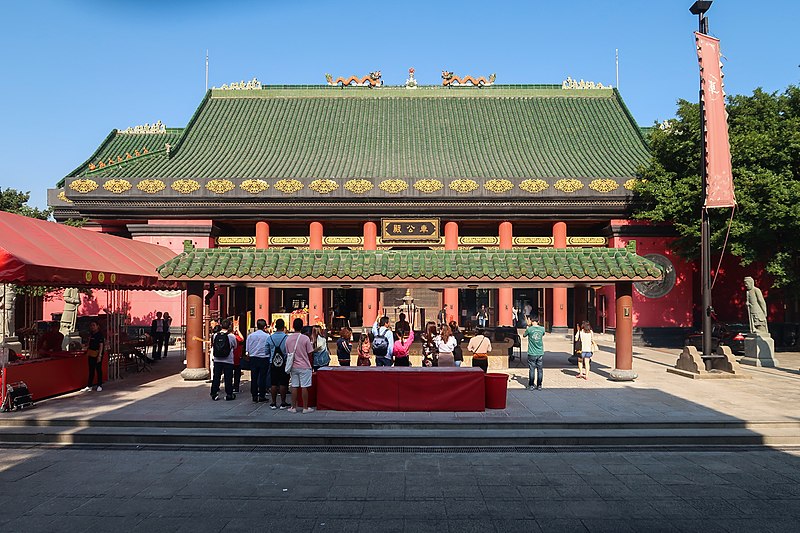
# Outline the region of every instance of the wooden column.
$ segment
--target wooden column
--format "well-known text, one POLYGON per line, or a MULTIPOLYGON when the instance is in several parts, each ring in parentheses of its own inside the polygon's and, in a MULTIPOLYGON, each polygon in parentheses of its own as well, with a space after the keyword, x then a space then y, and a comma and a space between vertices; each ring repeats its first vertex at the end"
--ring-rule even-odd
MULTIPOLYGON (((447 308, 447 322, 454 320, 458 324, 460 317, 458 293, 458 288, 444 288, 444 304, 447 308)), ((458 236, 459 232, 458 223, 454 221, 450 221, 445 224, 445 250, 458 250, 458 236)))
MULTIPOLYGON (((269 323, 270 319, 269 310, 269 287, 263 286, 258 286, 255 290, 255 320, 261 318, 265 319, 269 323)), ((256 249, 267 249, 269 241, 269 224, 263 220, 256 223, 256 241, 255 243, 256 249)))
MULTIPOLYGON (((362 322, 364 327, 371 327, 378 315, 378 289, 374 288, 364 288, 362 299, 362 322)), ((377 226, 375 222, 368 221, 363 224, 363 235, 364 239, 363 250, 377 250, 377 226)))
MULTIPOLYGON (((564 332, 568 332, 567 311, 567 288, 563 287, 553 287, 553 303, 552 326, 554 333, 564 332)), ((554 248, 559 249, 566 249, 567 245, 566 239, 567 231, 566 223, 562 222, 556 222, 553 227, 554 248)))
MULTIPOLYGON (((309 323, 312 325, 320 321, 325 321, 324 309, 323 290, 320 286, 316 288, 309 288, 309 323)), ((313 250, 322 250, 323 232, 323 228, 322 223, 315 221, 310 223, 309 234, 309 248, 313 250)))
POLYGON ((638 377, 632 369, 632 335, 633 331, 632 320, 633 316, 632 301, 632 282, 619 282, 615 284, 616 294, 616 319, 615 342, 616 347, 615 368, 610 374, 611 379, 617 381, 632 381, 638 377))
MULTIPOLYGON (((500 288, 498 291, 498 303, 496 317, 498 326, 513 326, 513 288, 500 288)), ((499 228, 499 248, 502 250, 511 250, 513 246, 513 228, 511 222, 505 221, 500 223, 499 228)))
POLYGON ((209 373, 205 366, 203 343, 195 338, 203 338, 203 290, 204 286, 202 282, 188 282, 187 287, 186 328, 186 368, 180 373, 184 380, 205 380, 209 378, 209 373))

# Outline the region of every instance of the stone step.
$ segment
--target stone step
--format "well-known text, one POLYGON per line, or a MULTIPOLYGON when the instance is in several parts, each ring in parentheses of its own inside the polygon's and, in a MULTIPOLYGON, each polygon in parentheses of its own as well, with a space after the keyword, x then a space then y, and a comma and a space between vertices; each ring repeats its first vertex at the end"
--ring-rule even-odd
POLYGON ((530 429, 509 427, 504 429, 492 428, 468 429, 460 427, 428 429, 417 429, 405 427, 370 429, 336 428, 319 424, 315 427, 209 427, 61 426, 5 426, 0 429, 0 443, 11 444, 23 443, 129 445, 212 446, 222 447, 229 446, 425 446, 448 447, 479 446, 728 446, 800 446, 800 429, 796 426, 762 426, 757 429, 740 427, 609 428, 605 427, 530 429))

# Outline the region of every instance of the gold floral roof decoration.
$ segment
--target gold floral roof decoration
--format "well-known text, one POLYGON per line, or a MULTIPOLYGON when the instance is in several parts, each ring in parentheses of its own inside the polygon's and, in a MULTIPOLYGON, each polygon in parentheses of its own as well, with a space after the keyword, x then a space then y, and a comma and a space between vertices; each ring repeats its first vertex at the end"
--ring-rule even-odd
POLYGON ((260 179, 247 179, 240 184, 240 188, 252 194, 257 194, 262 192, 268 189, 269 185, 267 181, 260 179))
POLYGON ((604 193, 611 192, 619 188, 619 184, 614 180, 606 178, 599 178, 591 181, 589 185, 589 188, 598 192, 602 192, 604 193))
POLYGON ((196 191, 200 190, 200 185, 198 181, 193 179, 178 179, 171 184, 171 187, 173 190, 182 194, 189 194, 196 191))
POLYGON ((275 185, 276 189, 286 194, 293 194, 301 190, 304 186, 299 180, 295 179, 282 179, 277 181, 275 185))
POLYGON ((122 179, 111 179, 106 181, 103 185, 104 189, 115 194, 120 194, 129 190, 132 188, 132 184, 128 180, 122 179))
POLYGON ((623 187, 627 190, 634 191, 638 184, 639 184, 640 180, 636 178, 633 178, 626 180, 623 185, 623 187))
POLYGON ((163 181, 156 179, 146 179, 141 181, 137 184, 137 188, 143 192, 150 194, 155 194, 165 189, 167 187, 163 181))
POLYGON ((527 192, 532 193, 538 193, 543 191, 549 188, 549 184, 545 180, 539 179, 526 179, 519 183, 519 188, 527 192))
POLYGON ((379 188, 385 192, 392 194, 396 194, 405 190, 408 188, 408 184, 404 181, 399 179, 388 179, 383 181, 379 184, 379 188))
POLYGON ((577 179, 571 178, 566 179, 560 179, 554 184, 554 188, 563 192, 570 193, 576 192, 584 187, 583 183, 577 179))
POLYGON ((309 188, 314 191, 321 194, 326 194, 338 189, 339 186, 337 182, 331 179, 315 179, 309 184, 309 188))
POLYGON ((97 189, 99 185, 94 180, 88 179, 78 179, 70 182, 69 188, 77 192, 84 194, 93 191, 97 189))
POLYGON ((206 185, 206 189, 216 194, 224 194, 229 192, 235 188, 235 184, 231 180, 227 179, 214 179, 209 181, 206 185))
POLYGON ((62 201, 68 203, 73 203, 73 201, 69 199, 66 195, 65 190, 64 192, 63 190, 58 193, 58 198, 62 201))
POLYGON ((440 191, 445 185, 439 180, 435 179, 423 179, 415 182, 414 184, 414 188, 421 192, 428 194, 440 191))
POLYGON ((470 179, 454 179, 449 184, 450 189, 460 193, 470 193, 474 191, 479 187, 478 183, 474 180, 470 179))
POLYGON ((344 188, 349 191, 356 194, 362 194, 368 192, 372 190, 374 186, 372 182, 368 180, 364 179, 351 179, 344 184, 344 188))
POLYGON ((494 193, 503 193, 507 192, 513 188, 513 184, 510 180, 506 179, 489 179, 484 184, 484 188, 494 193))

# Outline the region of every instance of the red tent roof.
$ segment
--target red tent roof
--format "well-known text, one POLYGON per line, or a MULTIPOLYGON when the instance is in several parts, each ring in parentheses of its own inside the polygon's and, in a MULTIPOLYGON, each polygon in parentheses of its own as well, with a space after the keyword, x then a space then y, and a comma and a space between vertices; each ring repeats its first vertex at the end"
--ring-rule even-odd
POLYGON ((104 287, 151 289, 176 288, 176 283, 159 280, 156 268, 178 255, 166 247, 132 240, 0 211, 0 282, 29 285, 104 287))

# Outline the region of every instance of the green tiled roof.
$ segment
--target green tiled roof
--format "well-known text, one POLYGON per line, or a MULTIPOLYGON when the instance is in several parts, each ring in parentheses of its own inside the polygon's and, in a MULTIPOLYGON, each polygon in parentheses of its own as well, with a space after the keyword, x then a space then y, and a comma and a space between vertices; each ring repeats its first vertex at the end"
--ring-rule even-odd
MULTIPOLYGON (((127 153, 133 156, 137 150, 141 153, 146 149, 149 153, 143 157, 151 157, 159 152, 165 152, 165 144, 175 145, 184 130, 177 128, 167 128, 165 133, 147 134, 141 134, 123 133, 117 130, 113 130, 93 154, 83 163, 69 174, 70 177, 81 177, 89 174, 106 175, 98 170, 91 171, 89 165, 96 164, 100 161, 106 162, 110 159, 125 158, 127 153)), ((135 160, 126 160, 126 165, 133 165, 135 160)), ((64 187, 63 180, 56 186, 64 187)))
POLYGON ((185 252, 158 268, 161 278, 183 281, 200 280, 216 281, 279 280, 283 281, 317 279, 365 281, 391 280, 398 281, 456 281, 485 280, 497 282, 506 281, 571 281, 576 282, 626 280, 641 281, 660 279, 663 273, 658 265, 624 248, 590 248, 502 250, 460 250, 448 251, 414 250, 369 251, 361 250, 256 249, 193 249, 185 252))
POLYGON ((541 178, 632 178, 648 154, 645 142, 616 90, 563 90, 559 88, 493 87, 484 89, 453 89, 425 87, 412 91, 401 88, 269 88, 251 91, 210 91, 179 138, 174 134, 129 136, 114 133, 91 159, 70 176, 85 175, 89 162, 123 154, 146 140, 158 143, 148 148, 154 154, 92 172, 92 176, 107 178, 211 179, 326 178, 541 178), (169 155, 163 149, 165 141, 174 146, 169 155))

